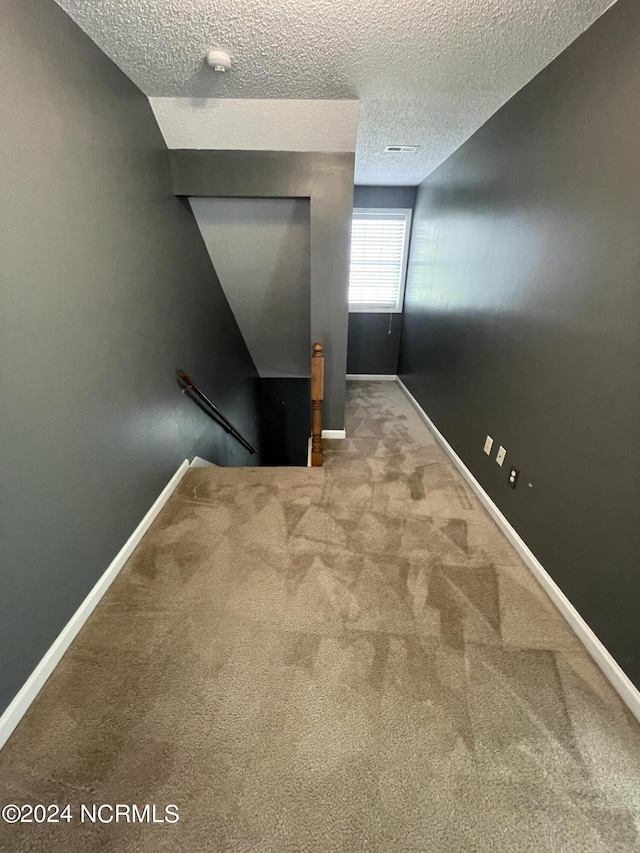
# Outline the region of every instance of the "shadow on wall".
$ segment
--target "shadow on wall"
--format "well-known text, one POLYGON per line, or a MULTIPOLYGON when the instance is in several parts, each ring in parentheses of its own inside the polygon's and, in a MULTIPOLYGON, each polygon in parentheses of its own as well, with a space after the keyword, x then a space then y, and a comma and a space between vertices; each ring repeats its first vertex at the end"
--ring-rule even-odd
POLYGON ((310 341, 310 251, 309 199, 190 198, 191 204, 210 256, 258 371, 262 377, 303 377, 309 375, 310 341))

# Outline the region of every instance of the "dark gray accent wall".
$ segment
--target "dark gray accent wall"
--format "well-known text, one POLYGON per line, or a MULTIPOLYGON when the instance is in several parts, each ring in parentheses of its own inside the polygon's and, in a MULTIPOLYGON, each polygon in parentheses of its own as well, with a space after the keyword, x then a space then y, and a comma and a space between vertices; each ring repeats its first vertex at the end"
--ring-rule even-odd
POLYGON ((310 308, 311 342, 323 342, 325 355, 325 393, 323 425, 326 429, 343 429, 345 413, 348 312, 348 281, 353 194, 354 154, 345 152, 331 153, 259 151, 174 150, 170 152, 174 181, 174 191, 178 196, 232 198, 310 198, 310 308))
POLYGON ((347 374, 364 374, 395 375, 397 371, 402 323, 402 313, 349 312, 347 367, 347 374))
MULTIPOLYGON (((382 314, 370 312, 349 312, 347 370, 347 374, 378 374, 393 375, 397 373, 402 318, 400 314, 382 314)), ((414 209, 417 188, 413 186, 406 187, 394 186, 356 186, 354 190, 354 208, 395 208, 414 209)))
POLYGON ((571 601, 635 683, 640 685, 640 521, 640 238, 640 8, 635 0, 621 0, 490 120, 419 188, 401 347, 400 372, 410 390, 571 601), (515 492, 506 484, 510 464, 520 469, 520 482, 515 492), (495 464, 495 452, 501 443, 508 450, 504 469, 495 464), (483 455, 485 434, 495 437, 493 458, 483 455))
POLYGON ((354 188, 354 195, 353 204, 354 208, 392 208, 413 209, 415 204, 417 187, 413 186, 377 186, 359 185, 354 188))
POLYGON ((177 389, 175 368, 184 368, 252 441, 258 438, 252 387, 257 374, 217 280, 188 203, 173 195, 167 151, 146 98, 52 0, 0 0, 0 59, 2 84, 0 146, 0 402, 0 711, 5 708, 193 447, 221 464, 248 462, 248 455, 177 389))

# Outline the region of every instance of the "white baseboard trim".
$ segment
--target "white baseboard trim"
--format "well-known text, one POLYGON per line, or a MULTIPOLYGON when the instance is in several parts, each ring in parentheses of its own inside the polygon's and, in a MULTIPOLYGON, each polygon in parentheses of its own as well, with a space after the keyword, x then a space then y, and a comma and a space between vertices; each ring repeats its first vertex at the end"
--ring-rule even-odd
POLYGON ((336 430, 328 430, 322 429, 322 437, 326 439, 346 439, 346 429, 336 430))
POLYGON ((590 627, 548 573, 471 472, 439 431, 402 381, 398 378, 397 383, 414 406, 438 442, 453 462, 498 526, 535 577, 606 677, 635 717, 640 723, 640 693, 590 627))
POLYGON ((195 455, 188 467, 194 468, 207 467, 220 467, 213 463, 203 458, 195 455))
POLYGON ((369 374, 346 374, 346 379, 350 381, 397 381, 397 375, 369 374))
POLYGON ((64 654, 140 541, 189 468, 189 461, 185 459, 120 551, 92 589, 36 667, 14 699, 0 717, 0 749, 2 748, 38 694, 64 654))
MULTIPOLYGON (((322 430, 322 437, 328 439, 346 439, 346 430, 322 430)), ((310 436, 308 440, 307 467, 312 467, 312 436, 310 436)))

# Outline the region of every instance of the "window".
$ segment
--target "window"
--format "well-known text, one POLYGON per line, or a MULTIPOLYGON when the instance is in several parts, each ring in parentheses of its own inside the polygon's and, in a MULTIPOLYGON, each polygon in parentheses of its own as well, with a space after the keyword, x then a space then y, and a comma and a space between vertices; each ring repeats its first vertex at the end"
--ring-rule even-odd
POLYGON ((354 312, 374 312, 389 313, 402 311, 411 220, 411 209, 372 209, 356 208, 353 213, 349 293, 349 311, 354 312))

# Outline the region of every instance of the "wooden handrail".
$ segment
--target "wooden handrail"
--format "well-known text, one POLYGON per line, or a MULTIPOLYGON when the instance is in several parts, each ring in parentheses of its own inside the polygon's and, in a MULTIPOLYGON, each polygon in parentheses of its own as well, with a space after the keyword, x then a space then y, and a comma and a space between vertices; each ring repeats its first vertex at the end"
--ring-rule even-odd
POLYGON ((319 467, 323 465, 322 422, 322 410, 324 395, 324 365, 323 344, 314 342, 311 363, 311 388, 312 410, 312 438, 311 461, 312 467, 319 467))
POLYGON ((204 394, 187 374, 183 370, 178 370, 177 373, 180 383, 185 386, 182 392, 191 391, 199 401, 204 404, 206 412, 212 417, 230 434, 252 454, 257 452, 255 448, 242 435, 229 420, 208 397, 204 394))

